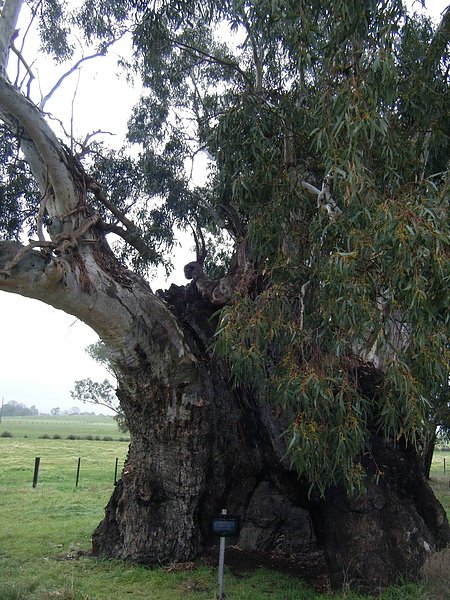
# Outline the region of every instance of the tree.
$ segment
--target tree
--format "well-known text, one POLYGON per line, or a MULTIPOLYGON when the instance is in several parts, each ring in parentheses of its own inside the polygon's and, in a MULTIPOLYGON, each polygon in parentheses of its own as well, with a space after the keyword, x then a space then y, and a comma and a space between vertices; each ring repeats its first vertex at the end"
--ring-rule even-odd
POLYGON ((436 443, 440 441, 444 443, 448 443, 450 439, 450 386, 447 382, 430 401, 420 455, 422 470, 429 479, 432 462, 432 459, 436 443))
POLYGON ((4 123, 2 145, 2 201, 0 259, 0 289, 39 299, 82 319, 97 332, 106 347, 118 381, 117 395, 130 429, 131 443, 125 469, 93 538, 94 554, 152 563, 189 560, 209 544, 209 518, 223 506, 242 515, 241 548, 303 559, 312 554, 327 568, 333 587, 346 581, 373 592, 403 574, 413 577, 429 552, 449 542, 448 522, 419 467, 417 453, 427 413, 427 399, 434 397, 447 380, 448 194, 448 50, 450 11, 446 9, 439 26, 408 14, 400 0, 351 2, 346 0, 207 2, 170 0, 160 3, 86 1, 71 14, 52 0, 36 4, 44 48, 60 60, 74 56, 69 31, 79 27, 98 55, 126 31, 131 32, 135 55, 127 70, 140 74, 145 91, 130 120, 129 139, 135 152, 109 152, 100 144, 69 140, 70 148, 56 137, 41 110, 8 79, 4 65, 14 40, 20 1, 5 0, 2 7, 0 61, 0 114, 4 123), (145 277, 153 265, 169 265, 175 226, 193 233, 197 257, 184 268, 189 285, 154 294, 145 277), (207 153, 211 176, 201 188, 190 182, 184 166, 201 152, 207 153), (18 241, 22 227, 31 227, 35 239, 25 246, 18 241), (107 236, 112 232, 120 239, 111 250, 107 236))
POLYGON ((61 410, 60 407, 55 407, 51 409, 51 415, 53 416, 57 416, 59 415, 61 410))
POLYGON ((1 412, 2 416, 27 416, 39 414, 35 406, 33 406, 30 408, 24 404, 16 401, 10 401, 3 404, 1 412))
MULTIPOLYGON (((78 400, 84 403, 90 403, 108 408, 115 413, 114 417, 121 431, 125 433, 129 431, 125 416, 117 400, 114 389, 109 380, 104 379, 103 382, 93 381, 91 378, 75 381, 74 389, 70 392, 73 399, 78 400)), ((90 345, 86 349, 87 353, 98 363, 105 367, 111 376, 116 378, 114 371, 114 366, 110 360, 107 347, 100 341, 90 345)))

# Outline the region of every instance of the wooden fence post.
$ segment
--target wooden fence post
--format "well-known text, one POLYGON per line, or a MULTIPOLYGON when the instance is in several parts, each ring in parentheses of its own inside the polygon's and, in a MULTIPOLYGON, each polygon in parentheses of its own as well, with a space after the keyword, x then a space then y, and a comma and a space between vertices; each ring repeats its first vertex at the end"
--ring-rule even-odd
POLYGON ((36 488, 38 480, 38 476, 40 464, 40 457, 35 457, 35 462, 33 480, 33 488, 36 488))
POLYGON ((80 472, 80 468, 81 458, 78 458, 77 472, 76 477, 76 487, 78 487, 79 477, 80 472))

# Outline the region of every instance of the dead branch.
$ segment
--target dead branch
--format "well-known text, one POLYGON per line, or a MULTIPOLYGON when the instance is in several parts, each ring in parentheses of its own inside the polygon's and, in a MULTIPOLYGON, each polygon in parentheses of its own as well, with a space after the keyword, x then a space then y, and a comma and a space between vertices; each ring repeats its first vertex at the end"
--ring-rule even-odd
POLYGON ((59 88, 67 77, 68 77, 73 73, 79 68, 81 64, 89 60, 100 57, 105 56, 108 48, 118 40, 115 39, 110 42, 106 44, 104 48, 100 51, 88 56, 83 57, 76 62, 68 71, 61 76, 53 87, 48 93, 41 101, 38 106, 41 111, 43 111, 45 106, 48 101, 59 88))
POLYGON ((79 238, 86 234, 87 231, 100 220, 100 214, 96 213, 89 218, 84 220, 81 226, 77 229, 69 233, 56 235, 53 241, 39 240, 31 240, 27 246, 22 247, 12 259, 0 270, 0 274, 5 275, 11 275, 11 271, 24 257, 28 253, 35 248, 46 248, 51 250, 56 253, 61 254, 71 248, 75 247, 78 243, 79 238))
MULTIPOLYGON (((20 62, 23 65, 29 78, 27 86, 27 97, 30 97, 30 92, 31 84, 35 77, 30 67, 23 56, 22 51, 15 47, 14 41, 18 36, 20 30, 16 30, 11 40, 10 45, 11 50, 15 53, 18 58, 17 74, 16 76, 15 85, 19 84, 18 83, 20 62)), ((23 80, 21 86, 24 81, 26 76, 25 76, 23 80)))
POLYGON ((49 199, 49 185, 47 182, 47 188, 42 196, 37 217, 37 232, 39 241, 45 241, 45 238, 43 230, 43 221, 45 213, 48 197, 49 199))
POLYGON ((0 269, 0 274, 5 275, 10 275, 12 270, 24 257, 28 252, 35 248, 54 248, 54 242, 48 241, 30 241, 28 245, 21 248, 13 258, 5 265, 3 269, 0 269))

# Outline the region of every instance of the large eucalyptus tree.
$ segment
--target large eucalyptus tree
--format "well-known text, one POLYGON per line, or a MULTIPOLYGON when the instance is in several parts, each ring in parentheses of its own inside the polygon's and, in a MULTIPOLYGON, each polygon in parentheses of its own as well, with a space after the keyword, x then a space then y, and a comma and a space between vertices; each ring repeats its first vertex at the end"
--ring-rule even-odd
POLYGON ((189 560, 207 546, 210 516, 223 506, 242 515, 241 548, 272 553, 300 562, 311 553, 325 564, 334 587, 347 581, 373 591, 403 574, 414 575, 429 552, 449 542, 449 526, 416 461, 426 429, 427 402, 446 386, 448 375, 448 51, 450 11, 446 10, 438 27, 408 14, 401 0, 244 0, 84 1, 75 10, 53 0, 31 3, 46 51, 59 60, 72 58, 71 31, 83 32, 85 43, 100 53, 127 31, 135 50, 125 67, 142 78, 144 92, 128 124, 133 153, 111 153, 99 145, 57 139, 45 117, 45 99, 31 101, 32 86, 10 80, 6 66, 12 47, 30 74, 29 63, 14 43, 20 0, 3 0, 0 24, 0 115, 2 120, 0 289, 39 299, 78 317, 99 333, 118 381, 117 393, 133 440, 123 472, 93 539, 94 554, 154 563, 189 560), (198 256, 184 267, 189 285, 154 294, 145 277, 151 265, 169 263, 175 227, 192 232, 198 256), (210 176, 201 188, 190 184, 185 165, 200 151, 209 158, 210 176), (23 244, 22 232, 31 231, 32 242, 23 244), (111 251, 108 234, 120 240, 111 251))

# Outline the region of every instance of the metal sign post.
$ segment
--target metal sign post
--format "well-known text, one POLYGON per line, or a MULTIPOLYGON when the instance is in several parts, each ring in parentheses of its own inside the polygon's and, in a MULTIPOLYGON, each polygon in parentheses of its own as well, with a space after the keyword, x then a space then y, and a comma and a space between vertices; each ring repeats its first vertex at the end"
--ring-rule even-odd
MULTIPOLYGON (((226 537, 220 536, 219 557, 218 580, 218 589, 217 600, 224 600, 223 585, 224 561, 225 553, 226 537)), ((228 510, 224 509, 222 511, 222 515, 226 515, 228 510)))
POLYGON ((226 537, 235 537, 239 535, 240 524, 238 515, 227 515, 227 509, 222 509, 221 515, 213 518, 212 521, 212 533, 220 538, 219 553, 218 585, 217 600, 224 600, 225 596, 223 589, 223 581, 226 537))

